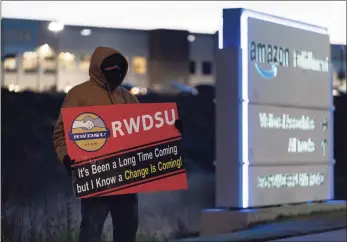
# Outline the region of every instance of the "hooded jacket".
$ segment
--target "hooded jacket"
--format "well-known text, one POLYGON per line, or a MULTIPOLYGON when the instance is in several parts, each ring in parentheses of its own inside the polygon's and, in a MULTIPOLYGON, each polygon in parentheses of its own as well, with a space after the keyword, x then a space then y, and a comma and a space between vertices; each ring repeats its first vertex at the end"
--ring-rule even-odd
MULTIPOLYGON (((120 51, 105 47, 98 47, 94 52, 91 59, 89 70, 89 75, 90 77, 89 81, 85 82, 74 87, 67 94, 62 105, 62 108, 90 106, 102 105, 121 104, 139 103, 138 102, 137 98, 128 91, 120 86, 117 88, 111 91, 107 89, 106 81, 101 69, 101 65, 106 58, 115 54, 120 54, 120 51)), ((59 160, 62 162, 67 153, 64 128, 61 110, 53 133, 53 145, 59 160)), ((128 63, 126 63, 126 68, 120 71, 124 71, 123 81, 128 70, 128 63)))

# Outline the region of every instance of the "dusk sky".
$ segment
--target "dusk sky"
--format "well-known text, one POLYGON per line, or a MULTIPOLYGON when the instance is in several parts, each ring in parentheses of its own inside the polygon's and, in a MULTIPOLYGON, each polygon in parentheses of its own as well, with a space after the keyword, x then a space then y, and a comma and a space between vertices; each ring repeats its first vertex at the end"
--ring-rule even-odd
POLYGON ((218 1, 121 1, 99 1, 95 2, 87 1, 17 1, 6 1, 1 3, 2 17, 31 19, 50 20, 58 21, 65 24, 91 26, 124 28, 147 29, 163 28, 172 29, 182 29, 198 33, 214 33, 218 28, 221 18, 223 8, 233 8, 242 7, 278 16, 308 23, 328 28, 331 43, 336 44, 346 44, 346 1, 218 1))

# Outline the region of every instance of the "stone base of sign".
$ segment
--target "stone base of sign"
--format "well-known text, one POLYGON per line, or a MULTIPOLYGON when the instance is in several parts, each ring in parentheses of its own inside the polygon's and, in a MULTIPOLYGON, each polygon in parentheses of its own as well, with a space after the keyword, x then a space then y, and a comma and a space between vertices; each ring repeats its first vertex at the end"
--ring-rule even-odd
POLYGON ((200 236, 206 236, 229 233, 237 230, 244 229, 255 223, 264 222, 274 220, 280 216, 288 216, 307 215, 313 212, 325 212, 346 209, 346 200, 340 201, 334 200, 332 201, 318 202, 293 205, 284 205, 276 207, 259 208, 238 210, 216 209, 211 209, 203 210, 200 222, 200 236))

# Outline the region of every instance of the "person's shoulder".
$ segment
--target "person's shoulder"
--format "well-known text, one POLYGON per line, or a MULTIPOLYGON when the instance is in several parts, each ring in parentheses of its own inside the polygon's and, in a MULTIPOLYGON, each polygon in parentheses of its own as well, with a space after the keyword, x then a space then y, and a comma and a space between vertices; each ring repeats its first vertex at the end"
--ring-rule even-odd
POLYGON ((78 84, 74 86, 69 90, 67 94, 70 95, 76 96, 80 96, 81 93, 84 93, 85 89, 88 89, 90 85, 89 86, 89 81, 85 82, 78 84))
POLYGON ((81 105, 82 101, 84 98, 88 84, 87 82, 82 82, 84 83, 81 83, 72 87, 67 93, 65 97, 64 106, 68 107, 79 106, 81 105))
POLYGON ((127 89, 121 86, 121 89, 123 93, 127 100, 131 100, 131 103, 139 103, 139 102, 135 95, 131 94, 127 89))

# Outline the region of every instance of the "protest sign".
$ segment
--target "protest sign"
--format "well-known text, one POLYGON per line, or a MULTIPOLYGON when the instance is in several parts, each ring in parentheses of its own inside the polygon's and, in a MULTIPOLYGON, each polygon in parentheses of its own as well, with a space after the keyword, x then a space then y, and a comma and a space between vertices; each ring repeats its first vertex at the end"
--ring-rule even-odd
POLYGON ((75 197, 82 198, 97 196, 106 196, 120 194, 184 189, 188 189, 186 174, 181 153, 181 136, 174 124, 178 117, 177 107, 175 103, 163 103, 159 104, 135 104, 62 108, 66 143, 69 156, 77 162, 73 165, 73 185, 75 197))

